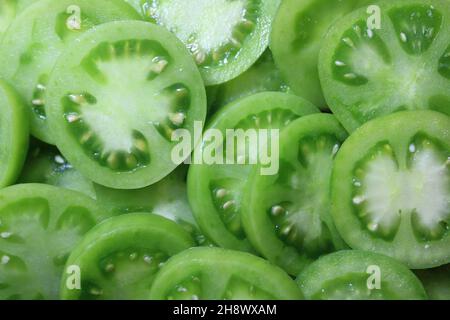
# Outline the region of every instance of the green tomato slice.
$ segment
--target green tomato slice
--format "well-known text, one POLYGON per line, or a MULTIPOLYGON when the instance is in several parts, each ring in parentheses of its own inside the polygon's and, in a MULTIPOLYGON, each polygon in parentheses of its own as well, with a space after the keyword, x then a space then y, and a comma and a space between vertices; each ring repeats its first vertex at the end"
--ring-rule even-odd
POLYGON ((0 47, 0 75, 14 85, 25 101, 30 111, 31 125, 31 131, 34 136, 48 143, 54 143, 54 137, 50 132, 47 121, 46 102, 47 82, 56 60, 68 45, 79 40, 80 35, 95 26, 110 21, 132 19, 139 19, 139 15, 128 5, 121 0, 46 0, 37 2, 29 7, 18 16, 5 34, 0 47))
POLYGON ((195 240, 197 244, 203 246, 212 244, 200 230, 188 202, 187 193, 186 178, 187 168, 181 166, 162 180, 155 184, 146 188, 131 190, 121 190, 113 189, 94 184, 95 193, 98 202, 107 207, 114 213, 119 214, 126 214, 132 212, 151 212, 166 218, 175 222, 185 229, 195 240))
POLYGON ((86 178, 69 163, 59 152, 56 148, 39 143, 35 143, 30 149, 26 163, 19 179, 20 183, 44 183, 80 192, 85 194, 94 199, 115 215, 127 214, 133 212, 151 212, 176 222, 192 235, 199 245, 210 245, 209 241, 201 232, 194 218, 187 199, 187 193, 186 180, 187 168, 182 166, 154 185, 142 189, 126 190, 112 189, 97 184, 86 178))
POLYGON ((434 111, 403 111, 368 122, 354 133, 343 145, 336 158, 332 182, 332 214, 339 232, 348 245, 353 248, 381 253, 398 259, 413 269, 429 268, 450 263, 450 209, 449 205, 450 189, 450 117, 434 111))
POLYGON ((347 130, 351 132, 369 120, 401 110, 411 110, 430 109, 450 115, 450 2, 442 0, 400 0, 383 2, 378 5, 381 11, 381 29, 374 29, 367 26, 368 15, 365 8, 356 11, 343 18, 333 26, 324 41, 319 58, 319 72, 326 99, 332 111, 347 130))
POLYGON ((182 40, 193 56, 199 67, 206 85, 214 85, 226 82, 238 76, 249 68, 263 53, 268 45, 270 28, 280 0, 145 0, 144 9, 149 17, 156 23, 164 26, 182 40))
POLYGON ((174 222, 156 215, 144 213, 133 213, 109 219, 92 229, 75 248, 72 252, 66 264, 66 270, 70 270, 70 266, 77 266, 80 271, 80 287, 72 286, 71 272, 66 272, 62 279, 61 286, 61 299, 102 300, 134 300, 147 298, 156 275, 169 257, 195 245, 192 238, 178 225, 174 222))
POLYGON ((426 293, 422 285, 415 275, 401 263, 389 257, 369 252, 354 250, 344 250, 321 257, 302 272, 297 279, 298 284, 307 299, 314 300, 418 300, 428 299, 426 293))
POLYGON ((71 164, 85 176, 98 184, 117 189, 133 189, 145 187, 161 180, 179 165, 172 158, 172 149, 177 143, 171 140, 175 130, 182 129, 193 132, 195 121, 204 121, 206 114, 206 94, 199 71, 181 42, 164 28, 145 22, 127 21, 107 23, 97 27, 72 44, 57 62, 48 85, 48 119, 58 147, 71 164))
POLYGON ((88 230, 102 220, 111 215, 93 200, 79 193, 46 185, 36 184, 23 184, 9 187, 0 191, 0 299, 57 299, 59 295, 59 284, 63 271, 64 265, 71 251, 88 230))
POLYGON ((252 67, 238 77, 230 81, 218 86, 214 102, 213 112, 214 111, 234 101, 247 96, 261 92, 269 91, 276 92, 283 92, 290 93, 290 88, 283 82, 279 71, 274 64, 271 52, 267 50, 252 67))
POLYGON ((0 79, 0 188, 7 186, 15 182, 19 175, 26 157, 26 151, 28 147, 29 133, 29 123, 27 111, 22 101, 15 90, 8 84, 4 81, 0 79))
POLYGON ((260 167, 255 167, 249 177, 244 192, 242 204, 242 222, 246 235, 257 251, 272 262, 280 266, 292 275, 296 275, 308 264, 320 256, 347 247, 341 239, 331 218, 330 190, 331 176, 334 159, 342 143, 347 137, 347 133, 332 115, 324 114, 306 116, 296 120, 283 130, 279 139, 280 149, 279 153, 280 167, 276 175, 261 175, 260 167))
POLYGON ((286 82, 296 94, 310 101, 321 108, 326 108, 326 104, 319 79, 318 69, 318 56, 323 37, 331 25, 340 17, 366 4, 371 4, 370 0, 342 0, 338 1, 320 0, 283 0, 274 21, 271 36, 270 47, 273 53, 275 62, 286 82))
POLYGON ((284 271, 265 260, 247 253, 228 250, 220 248, 191 248, 171 258, 158 273, 151 289, 150 298, 158 300, 278 300, 293 300, 302 299, 302 295, 295 283, 284 271))
POLYGON ((415 273, 420 280, 423 284, 428 295, 431 300, 450 300, 450 264, 448 264, 443 266, 436 268, 420 270, 415 270, 415 273))
MULTIPOLYGON (((238 250, 249 251, 251 247, 242 228, 240 214, 241 210, 242 192, 253 164, 237 164, 236 159, 232 159, 234 164, 196 164, 197 153, 203 158, 207 155, 212 143, 205 135, 205 139, 194 153, 194 162, 190 167, 188 175, 188 197, 195 217, 201 229, 206 235, 210 239, 218 245, 225 248, 238 250)), ((318 112, 318 109, 308 102, 298 97, 283 93, 260 93, 241 99, 221 109, 210 122, 208 128, 220 130, 224 138, 219 149, 222 148, 222 154, 226 156, 226 145, 237 138, 227 139, 226 130, 240 130, 279 129, 284 127, 299 117, 318 112)), ((249 159, 249 148, 243 150, 242 158, 249 159)))

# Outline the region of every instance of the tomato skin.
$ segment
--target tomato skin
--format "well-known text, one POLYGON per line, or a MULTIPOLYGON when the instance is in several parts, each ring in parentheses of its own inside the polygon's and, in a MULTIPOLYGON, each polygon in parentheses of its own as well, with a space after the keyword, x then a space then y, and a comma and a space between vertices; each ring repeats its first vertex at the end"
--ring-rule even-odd
POLYGON ((397 300, 422 300, 427 299, 427 295, 421 283, 413 273, 402 264, 395 260, 386 256, 370 252, 355 250, 343 250, 321 257, 299 274, 296 281, 308 300, 333 300, 348 299, 365 300, 370 299, 397 300), (378 288, 377 280, 381 281, 378 288), (379 277, 376 281, 371 278, 379 277), (369 289, 369 284, 374 285, 369 289))
MULTIPOLYGON (((397 156, 399 170, 409 170, 407 161, 408 147, 411 139, 419 133, 423 133, 440 142, 442 154, 448 154, 450 150, 450 117, 434 111, 402 111, 370 121, 354 132, 346 141, 337 155, 333 172, 331 191, 332 215, 338 231, 349 246, 354 249, 372 251, 396 258, 412 269, 421 269, 439 266, 450 262, 450 233, 444 233, 441 238, 433 240, 422 240, 413 230, 411 214, 406 212, 400 216, 400 226, 393 239, 386 239, 372 233, 357 215, 353 200, 354 171, 356 166, 374 146, 381 142, 388 142, 397 156)), ((438 190, 444 192, 449 192, 444 190, 438 190)), ((429 197, 435 196, 430 194, 429 197)))
POLYGON ((29 140, 29 120, 27 111, 23 102, 13 87, 5 81, 0 79, 0 188, 5 187, 14 183, 18 177, 25 161, 29 140))
MULTIPOLYGON (((161 300, 167 299, 170 290, 177 287, 178 283, 191 277, 197 275, 203 280, 200 299, 215 300, 223 299, 227 285, 232 277, 235 276, 247 282, 257 290, 261 289, 271 294, 273 299, 292 300, 298 300, 303 298, 301 292, 289 276, 277 267, 262 259, 253 255, 247 253, 228 250, 220 248, 191 248, 171 258, 161 270, 157 276, 153 285, 150 295, 150 299, 161 300)), ((251 299, 250 295, 241 297, 239 299, 247 300, 251 299)))
MULTIPOLYGON (((139 263, 138 259, 146 259, 146 255, 135 258, 130 258, 128 264, 122 265, 123 270, 118 266, 102 275, 101 260, 108 256, 122 252, 134 253, 134 250, 148 252, 149 259, 153 259, 151 254, 155 252, 170 256, 196 245, 190 235, 174 222, 156 215, 145 213, 131 213, 106 220, 92 229, 83 239, 72 252, 66 265, 66 269, 74 265, 79 266, 81 271, 81 283, 94 282, 105 284, 105 281, 111 283, 104 289, 99 289, 105 292, 95 298, 118 299, 145 299, 145 293, 150 290, 152 278, 160 266, 151 266, 152 270, 133 269, 133 262, 139 263), (127 282, 127 277, 133 277, 135 272, 141 272, 142 277, 131 282, 127 282), (122 273, 114 284, 110 277, 114 277, 116 272, 122 273), (146 286, 141 286, 139 282, 144 282, 146 286)), ((86 288, 74 289, 67 287, 69 277, 66 273, 61 282, 61 298, 66 300, 81 299, 86 296, 86 288)), ((165 260, 160 261, 162 265, 165 260)))

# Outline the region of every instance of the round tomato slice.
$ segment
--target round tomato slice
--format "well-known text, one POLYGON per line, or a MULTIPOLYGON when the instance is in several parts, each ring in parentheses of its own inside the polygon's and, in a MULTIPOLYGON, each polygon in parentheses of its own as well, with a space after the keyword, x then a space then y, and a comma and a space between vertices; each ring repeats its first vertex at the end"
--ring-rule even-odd
POLYGON ((259 93, 239 100, 221 109, 210 122, 207 131, 211 133, 219 131, 224 139, 219 142, 218 150, 222 150, 223 164, 219 162, 209 164, 208 162, 196 163, 198 158, 205 159, 210 157, 208 152, 217 141, 212 140, 206 134, 199 148, 195 150, 192 163, 188 175, 188 197, 195 217, 202 231, 214 242, 224 248, 247 251, 251 249, 241 224, 241 210, 242 192, 253 164, 249 164, 250 148, 238 146, 238 137, 227 136, 230 129, 234 133, 244 132, 260 134, 262 129, 281 129, 299 117, 318 112, 318 109, 308 102, 298 97, 289 94, 272 92, 270 93, 259 93), (226 155, 226 149, 229 144, 234 144, 238 151, 231 155, 226 155))
POLYGON ((140 19, 139 15, 128 5, 121 0, 44 0, 37 2, 22 12, 14 21, 4 36, 0 48, 0 75, 14 85, 25 101, 30 111, 31 125, 31 131, 34 136, 49 143, 54 143, 54 137, 49 130, 47 120, 47 114, 45 108, 48 77, 62 51, 70 44, 78 41, 81 34, 95 26, 109 21, 133 19, 140 19))
POLYGON ((258 93, 267 91, 292 93, 290 89, 281 78, 279 70, 275 67, 271 52, 267 50, 256 63, 249 69, 238 77, 217 87, 214 98, 213 107, 210 112, 216 111, 220 108, 238 99, 258 93))
POLYGON ((443 266, 436 268, 420 270, 415 270, 415 273, 420 280, 423 284, 428 295, 431 300, 450 300, 450 264, 448 264, 443 266))
POLYGON ((398 111, 409 110, 431 109, 450 115, 450 2, 443 0, 399 0, 382 2, 377 5, 380 16, 369 17, 366 8, 358 9, 335 23, 324 40, 319 59, 319 72, 326 99, 330 108, 346 129, 351 132, 369 120, 398 111), (375 18, 374 22, 379 21, 380 25, 367 26, 371 18, 375 18))
POLYGON ((300 96, 310 101, 321 108, 327 108, 320 84, 317 67, 319 62, 318 57, 322 39, 331 25, 339 18, 359 7, 373 2, 366 0, 342 0, 338 1, 322 0, 283 0, 273 23, 270 45, 276 64, 280 70, 284 79, 294 92, 300 96))
POLYGON ((22 101, 14 89, 7 83, 0 79, 0 189, 15 182, 19 175, 26 157, 26 151, 28 147, 29 133, 29 124, 27 111, 22 101))
POLYGON ((206 115, 206 94, 199 71, 181 42, 164 28, 145 22, 127 21, 104 24, 87 33, 71 46, 59 59, 49 81, 47 101, 48 119, 58 147, 71 164, 84 175, 98 184, 117 189, 132 189, 141 188, 157 182, 169 174, 179 165, 172 157, 172 150, 176 144, 171 137, 177 129, 194 132, 194 122, 203 122, 206 115))
POLYGON ((268 46, 269 38, 269 30, 279 4, 280 0, 148 0, 144 0, 144 9, 147 15, 157 24, 162 25, 175 34, 179 39, 183 41, 188 49, 192 54, 199 67, 206 85, 214 85, 226 82, 238 76, 248 69, 263 53, 268 46))
POLYGON ((336 158, 332 181, 332 214, 339 233, 351 248, 378 252, 398 259, 413 269, 428 268, 450 263, 450 212, 449 208, 450 186, 450 117, 434 111, 403 111, 374 120, 369 122, 353 133, 343 145, 336 158))
POLYGON ((331 217, 330 191, 331 175, 334 159, 342 143, 347 137, 347 133, 332 115, 324 114, 316 114, 303 117, 294 121, 282 131, 279 141, 280 146, 279 155, 279 171, 273 175, 262 175, 259 167, 255 167, 249 177, 244 192, 242 204, 242 222, 246 235, 257 251, 272 262, 278 265, 293 275, 297 275, 308 263, 322 255, 340 249, 347 247, 338 234, 331 217))
POLYGON ((297 279, 298 284, 307 299, 318 300, 418 300, 428 299, 426 293, 419 279, 406 267, 394 259, 381 255, 369 252, 354 250, 344 250, 321 257, 302 272, 297 279))
POLYGON ((150 298, 158 300, 268 300, 293 300, 302 299, 302 295, 295 283, 284 271, 265 260, 250 254, 218 248, 192 248, 173 257, 164 265, 155 278, 151 291, 150 298))
POLYGON ((24 184, 9 187, 0 191, 0 299, 57 299, 59 295, 59 285, 65 263, 71 251, 88 230, 102 220, 110 216, 107 210, 102 208, 93 200, 79 193, 46 185, 36 184, 24 184))
POLYGON ((192 239, 179 225, 162 217, 145 213, 133 213, 109 219, 92 229, 75 248, 72 252, 66 264, 66 271, 61 283, 61 299, 104 300, 130 300, 147 298, 156 275, 169 257, 195 245, 192 239), (75 267, 79 268, 80 286, 76 287, 76 282, 70 277, 77 274, 69 272, 75 267))

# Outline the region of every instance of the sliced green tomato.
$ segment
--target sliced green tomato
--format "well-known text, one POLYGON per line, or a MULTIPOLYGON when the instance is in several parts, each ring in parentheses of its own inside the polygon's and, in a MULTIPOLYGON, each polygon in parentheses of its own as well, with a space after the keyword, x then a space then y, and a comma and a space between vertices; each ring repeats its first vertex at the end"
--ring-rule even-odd
POLYGON ((151 290, 150 298, 158 300, 260 300, 293 300, 302 299, 302 294, 291 278, 282 270, 263 259, 246 253, 217 248, 192 248, 172 257, 163 267, 157 275, 151 290))
POLYGON ((111 215, 91 199, 79 193, 46 185, 36 184, 23 184, 13 186, 0 191, 0 300, 9 299, 57 299, 59 295, 59 284, 63 271, 64 264, 75 245, 90 228, 111 215))
POLYGON ((115 215, 119 215, 134 212, 152 212, 174 221, 180 225, 193 236, 199 245, 210 245, 209 241, 200 231, 194 218, 187 199, 186 184, 186 168, 182 166, 159 182, 146 188, 131 190, 121 190, 108 188, 94 183, 85 177, 78 171, 60 154, 56 148, 42 144, 36 144, 30 148, 27 161, 19 179, 20 183, 44 183, 84 193, 97 201, 115 215))
POLYGON ((58 147, 71 164, 85 176, 95 182, 108 187, 122 189, 133 189, 145 187, 161 180, 179 165, 172 157, 172 150, 176 143, 171 138, 176 130, 183 129, 193 133, 194 121, 204 121, 206 114, 206 95, 200 73, 182 44, 170 33, 163 28, 146 22, 128 21, 104 24, 87 33, 71 45, 58 61, 48 84, 48 119, 58 147))
POLYGON ((421 270, 416 270, 415 273, 423 284, 428 295, 431 300, 450 300, 450 264, 437 268, 421 270))
POLYGON ((233 143, 236 147, 238 138, 227 139, 226 130, 240 130, 247 133, 250 128, 260 134, 260 129, 279 129, 285 127, 294 120, 302 116, 318 112, 318 109, 308 102, 295 96, 283 93, 260 93, 239 100, 221 109, 211 121, 208 128, 219 130, 222 134, 224 141, 206 138, 198 149, 194 152, 193 161, 188 174, 188 197, 195 217, 201 229, 213 242, 224 248, 247 251, 252 250, 241 225, 241 205, 243 189, 251 169, 249 148, 235 150, 234 158, 226 155, 227 144, 233 143), (196 163, 197 157, 209 161, 215 143, 221 146, 217 149, 222 150, 220 158, 225 163, 230 162, 234 164, 224 164, 203 162, 203 164, 196 163), (246 164, 237 164, 243 159, 246 164), (240 153, 240 157, 236 156, 240 153))
POLYGON ((139 15, 129 6, 121 0, 43 0, 29 7, 18 16, 5 34, 0 47, 0 75, 15 85, 25 101, 30 111, 31 119, 31 131, 34 136, 49 143, 54 143, 54 136, 50 133, 47 122, 47 116, 45 108, 46 102, 46 90, 49 75, 54 66, 56 60, 64 49, 71 43, 78 41, 81 34, 95 26, 109 21, 133 19, 139 19, 139 15))
POLYGON ((104 300, 129 300, 144 299, 148 297, 153 282, 157 273, 169 257, 195 245, 192 239, 178 224, 159 216, 143 213, 134 213, 112 218, 100 224, 91 230, 76 247, 72 252, 66 264, 66 270, 70 270, 71 266, 78 266, 80 273, 80 288, 72 287, 71 272, 65 272, 61 284, 61 299, 104 300))
POLYGON ((430 109, 450 115, 450 2, 443 0, 399 0, 380 3, 381 17, 381 29, 374 29, 367 26, 368 15, 365 8, 358 10, 343 18, 333 26, 325 39, 319 58, 319 72, 326 99, 333 112, 348 131, 352 131, 369 120, 398 111, 405 110, 430 109))
POLYGON ((193 56, 199 67, 206 85, 213 85, 226 82, 238 76, 249 68, 262 55, 268 44, 270 27, 280 1, 274 0, 146 0, 144 6, 147 15, 156 23, 164 26, 182 40, 193 56))
POLYGON ((2 0, 0 3, 0 39, 2 36, 3 32, 5 32, 12 22, 16 16, 28 6, 37 1, 38 0, 2 0))
POLYGON ((356 131, 343 145, 336 158, 332 182, 332 214, 339 233, 351 248, 378 252, 398 259, 413 269, 434 267, 450 262, 450 208, 449 204, 450 188, 450 117, 434 111, 404 111, 383 117, 369 122, 356 131))
POLYGON ((326 103, 321 88, 317 69, 319 52, 323 37, 331 25, 339 18, 361 6, 372 4, 370 0, 341 0, 337 1, 323 0, 283 0, 273 23, 270 47, 274 56, 275 62, 279 68, 284 79, 294 92, 322 108, 326 108, 326 103))
POLYGON ((280 266, 292 275, 296 275, 310 262, 320 256, 347 247, 338 234, 331 217, 330 208, 330 186, 333 163, 336 154, 347 136, 346 132, 332 115, 318 114, 303 117, 291 123, 281 134, 279 142, 280 146, 279 157, 279 171, 274 175, 261 175, 261 167, 255 167, 249 177, 244 192, 242 204, 242 222, 246 235, 257 251, 272 262, 280 266))
POLYGON ((29 120, 27 111, 22 101, 15 90, 8 84, 4 81, 0 79, 0 188, 7 186, 15 182, 19 175, 26 157, 26 151, 28 147, 29 133, 29 120))
POLYGON ((428 298, 422 285, 415 275, 401 263, 389 257, 369 252, 354 250, 344 250, 321 257, 302 272, 297 279, 297 283, 307 299, 314 300, 421 300, 428 298))
POLYGON ((267 50, 256 63, 247 71, 238 77, 230 81, 219 86, 218 87, 213 107, 214 111, 238 99, 260 92, 268 91, 277 92, 285 92, 290 93, 289 87, 284 83, 278 70, 274 64, 271 52, 267 50))

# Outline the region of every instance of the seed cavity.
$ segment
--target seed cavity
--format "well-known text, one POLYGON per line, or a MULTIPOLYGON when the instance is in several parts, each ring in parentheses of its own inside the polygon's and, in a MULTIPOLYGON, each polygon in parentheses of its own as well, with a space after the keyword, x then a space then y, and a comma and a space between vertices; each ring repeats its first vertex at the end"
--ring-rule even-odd
POLYGON ((38 82, 35 87, 33 93, 31 103, 33 112, 41 119, 44 120, 46 119, 45 104, 46 85, 48 81, 48 77, 46 74, 42 74, 44 75, 39 76, 38 82))

